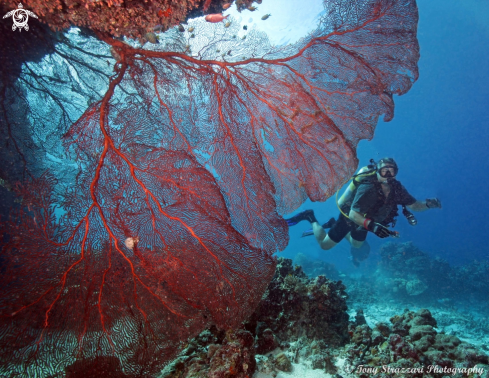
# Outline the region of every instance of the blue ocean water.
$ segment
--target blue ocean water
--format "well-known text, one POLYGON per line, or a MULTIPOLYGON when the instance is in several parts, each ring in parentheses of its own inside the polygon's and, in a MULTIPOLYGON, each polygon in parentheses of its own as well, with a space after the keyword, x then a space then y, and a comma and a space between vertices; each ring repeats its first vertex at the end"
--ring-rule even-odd
MULTIPOLYGON (((439 197, 444 207, 440 210, 431 210, 415 214, 419 225, 411 227, 401 214, 396 228, 401 234, 400 242, 411 241, 430 256, 443 258, 453 265, 463 264, 475 260, 489 260, 489 248, 487 242, 489 207, 488 197, 489 169, 489 110, 489 2, 478 0, 422 0, 418 2, 419 14, 418 37, 420 46, 419 79, 405 96, 393 96, 396 105, 394 118, 390 123, 379 122, 373 140, 360 142, 358 153, 360 167, 368 164, 370 158, 377 159, 387 156, 393 156, 400 166, 398 178, 414 197, 421 200, 431 197, 439 197)), ((350 246, 345 240, 332 250, 324 251, 319 248, 313 237, 300 238, 302 231, 308 228, 306 221, 290 229, 290 242, 287 248, 281 255, 292 259, 299 251, 312 257, 334 263, 340 268, 347 270, 355 269, 348 260, 350 246)), ((338 214, 334 199, 330 199, 325 203, 305 203, 299 210, 313 208, 320 223, 338 214)), ((372 247, 371 256, 357 272, 375 268, 377 261, 376 251, 385 242, 370 234, 368 240, 372 247)))

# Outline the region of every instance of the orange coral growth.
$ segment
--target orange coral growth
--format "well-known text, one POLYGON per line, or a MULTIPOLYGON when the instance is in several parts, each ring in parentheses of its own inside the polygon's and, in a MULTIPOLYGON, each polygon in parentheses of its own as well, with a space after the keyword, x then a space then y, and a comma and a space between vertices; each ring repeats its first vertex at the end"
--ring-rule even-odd
POLYGON ((204 12, 207 11, 211 3, 211 0, 206 0, 203 7, 204 12))
MULTIPOLYGON (((54 30, 61 30, 73 26, 86 27, 93 30, 108 33, 112 35, 139 38, 158 25, 164 31, 186 20, 188 13, 201 7, 204 0, 180 0, 176 1, 156 0, 151 2, 115 0, 81 0, 77 1, 65 0, 31 0, 25 3, 25 8, 33 12, 38 16, 40 21, 47 24, 54 30)), ((1 1, 6 8, 13 9, 17 8, 18 0, 13 1, 1 1)))
MULTIPOLYGON (((38 16, 40 21, 48 25, 52 30, 61 30, 74 26, 85 27, 95 31, 107 33, 116 36, 125 36, 131 38, 140 38, 157 26, 163 32, 183 22, 189 17, 202 16, 202 11, 221 12, 224 8, 220 1, 212 0, 163 0, 147 1, 107 0, 80 0, 76 1, 68 0, 30 0, 25 2, 25 8, 33 12, 38 16)), ((4 4, 7 9, 17 9, 18 0, 11 1, 0 0, 0 4, 4 4)), ((236 1, 239 12, 251 5, 254 0, 236 1)))
POLYGON ((167 8, 165 11, 159 10, 158 12, 158 16, 160 17, 164 17, 168 18, 171 14, 172 13, 172 9, 171 8, 167 8))

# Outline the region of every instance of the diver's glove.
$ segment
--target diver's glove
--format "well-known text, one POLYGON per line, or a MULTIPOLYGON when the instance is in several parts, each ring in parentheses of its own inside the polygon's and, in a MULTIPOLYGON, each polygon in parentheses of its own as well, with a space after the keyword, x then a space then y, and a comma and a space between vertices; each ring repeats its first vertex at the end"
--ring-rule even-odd
POLYGON ((426 199, 425 203, 427 207, 431 209, 432 208, 442 208, 441 201, 437 198, 433 198, 431 199, 426 199))
POLYGON ((380 238, 384 238, 389 237, 392 233, 387 227, 379 223, 370 220, 370 222, 367 227, 366 227, 368 231, 372 232, 380 238))

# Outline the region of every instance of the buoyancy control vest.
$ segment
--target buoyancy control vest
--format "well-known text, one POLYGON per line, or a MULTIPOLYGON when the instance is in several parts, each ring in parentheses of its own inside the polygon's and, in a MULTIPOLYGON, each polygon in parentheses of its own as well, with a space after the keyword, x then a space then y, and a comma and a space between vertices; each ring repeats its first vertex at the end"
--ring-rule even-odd
MULTIPOLYGON (((386 204, 386 199, 382 190, 381 184, 377 178, 377 170, 375 166, 370 165, 361 168, 358 173, 353 176, 351 181, 344 193, 337 202, 338 207, 344 216, 348 217, 346 213, 349 212, 357 190, 360 185, 369 183, 374 185, 378 194, 377 200, 371 207, 366 215, 371 214, 375 214, 380 208, 386 204)), ((397 205, 400 204, 398 196, 400 192, 401 183, 395 179, 391 179, 389 182, 391 189, 394 193, 390 194, 388 200, 393 205, 392 210, 381 223, 385 225, 391 224, 394 227, 398 213, 397 205)))

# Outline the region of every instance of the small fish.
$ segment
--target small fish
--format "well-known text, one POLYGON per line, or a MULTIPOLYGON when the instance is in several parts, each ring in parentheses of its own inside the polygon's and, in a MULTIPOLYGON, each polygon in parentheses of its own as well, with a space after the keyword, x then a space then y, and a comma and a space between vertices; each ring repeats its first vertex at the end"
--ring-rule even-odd
POLYGON ((242 40, 246 39, 246 35, 245 35, 241 38, 242 40))
POLYGON ((246 30, 248 29, 247 25, 243 25, 243 29, 246 30))
POLYGON ((263 20, 264 20, 268 19, 271 15, 272 14, 266 14, 260 18, 263 20))
POLYGON ((195 38, 195 34, 193 32, 190 36, 190 38, 195 38))
POLYGON ((223 26, 226 28, 228 28, 231 24, 232 23, 228 21, 229 22, 225 22, 227 23, 223 26))
POLYGON ((229 8, 232 4, 233 3, 227 3, 225 4, 221 7, 225 10, 229 8))
POLYGON ((230 55, 231 55, 231 52, 233 51, 229 50, 227 54, 230 55))
POLYGON ((224 16, 221 14, 210 14, 204 17, 207 22, 216 23, 220 22, 230 16, 228 15, 224 16))
POLYGON ((257 8, 253 6, 249 6, 247 9, 251 11, 253 11, 257 10, 257 8))
POLYGON ((178 31, 180 32, 184 32, 185 30, 184 26, 180 24, 178 27, 178 31))
POLYGON ((194 31, 194 27, 190 27, 188 30, 189 33, 192 33, 194 31))
POLYGON ((145 34, 145 39, 149 42, 155 44, 159 43, 158 39, 155 33, 151 32, 149 32, 145 34))
POLYGON ((121 61, 121 57, 118 52, 114 49, 115 48, 111 46, 110 48, 110 52, 112 56, 117 62, 120 61, 121 61))

